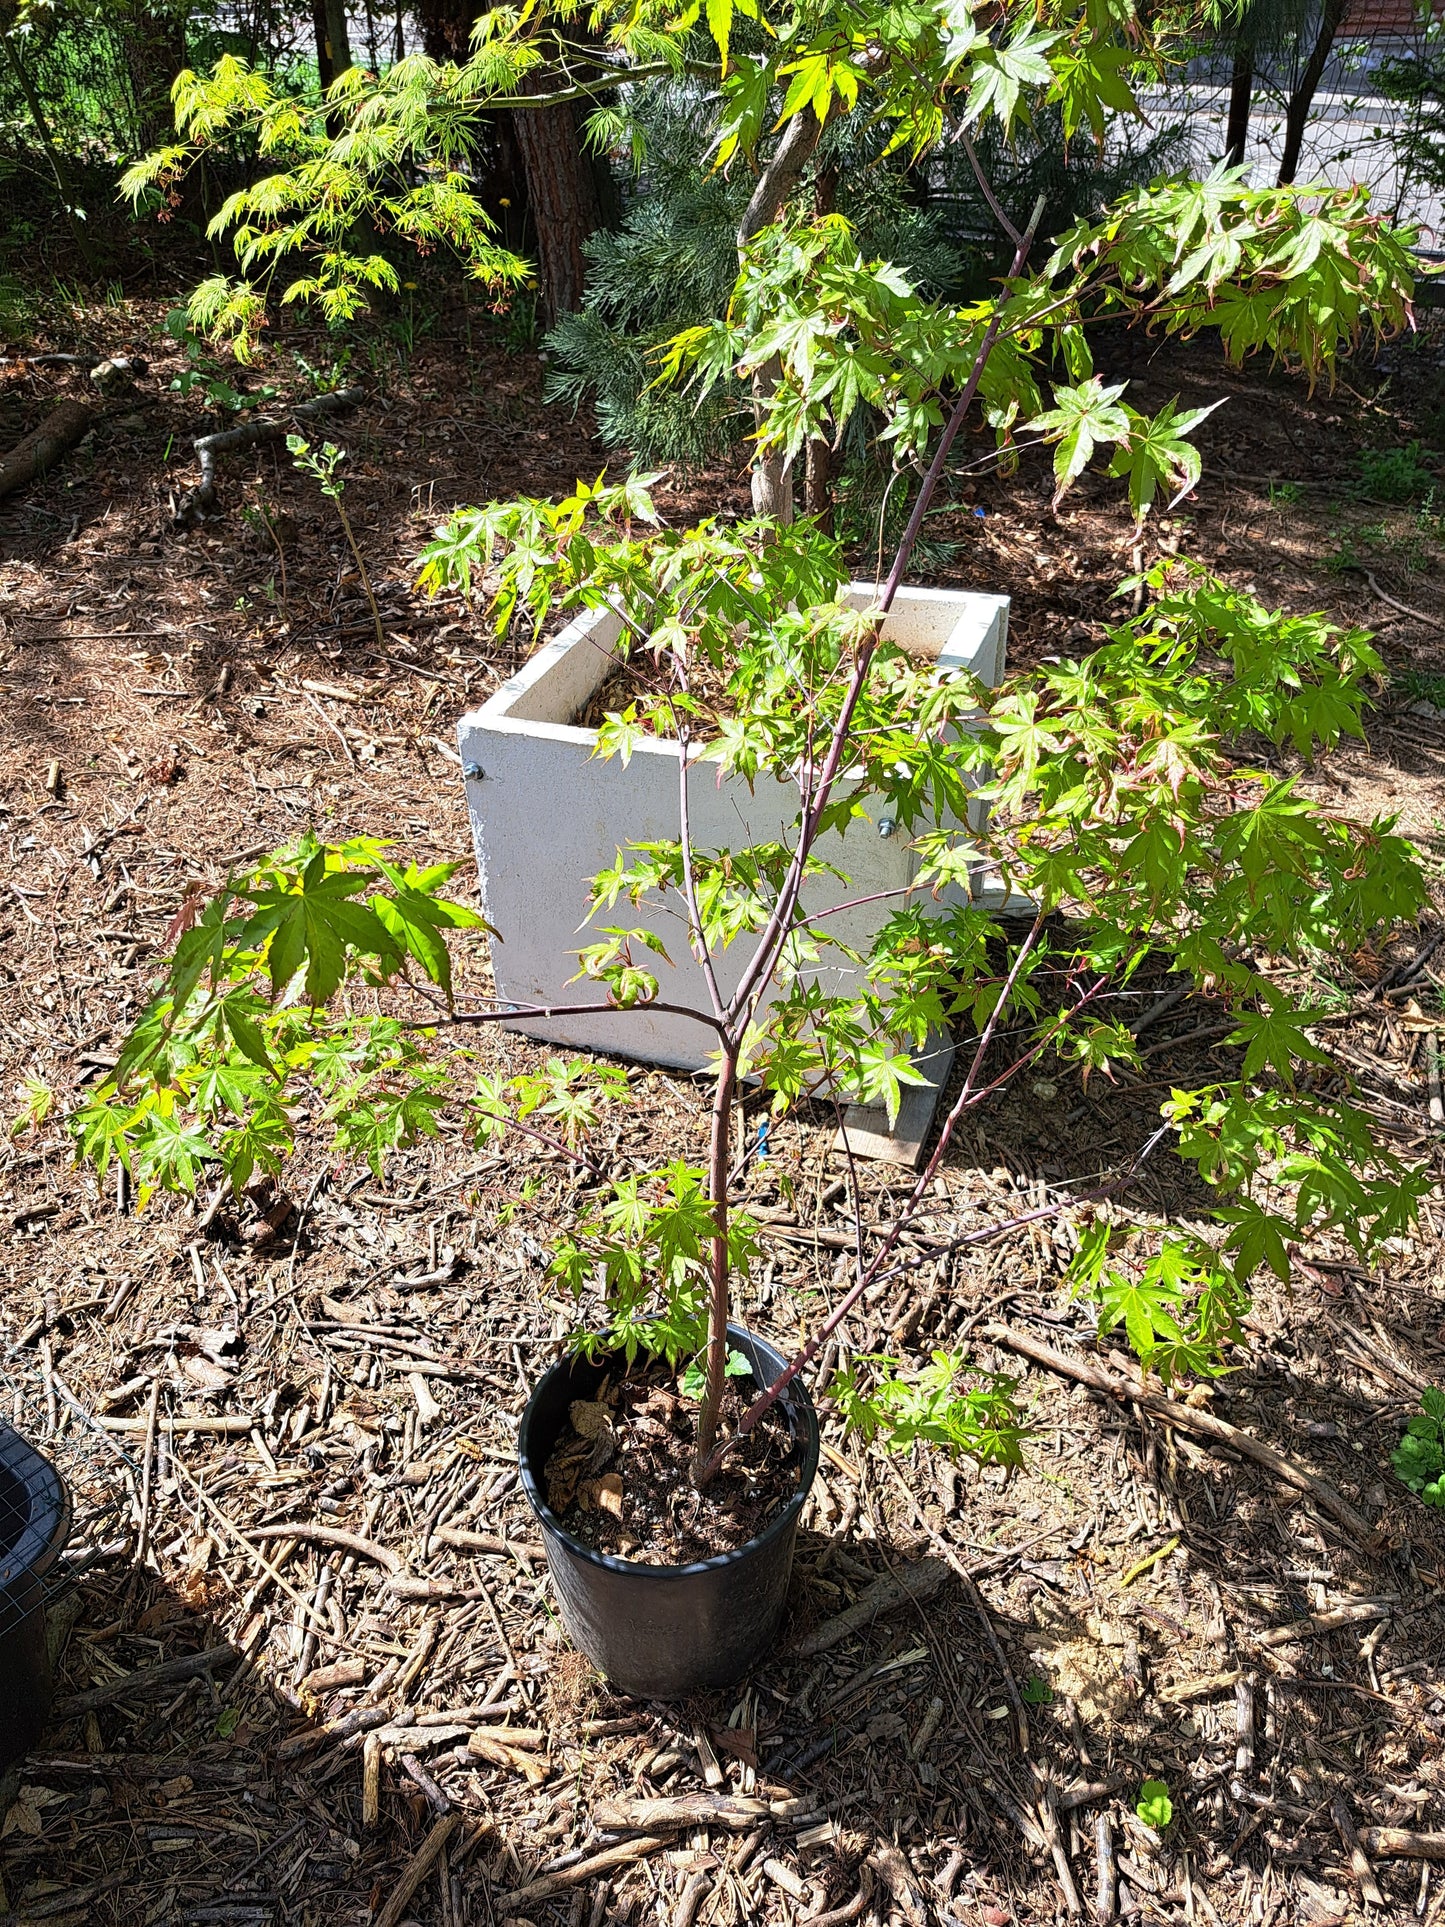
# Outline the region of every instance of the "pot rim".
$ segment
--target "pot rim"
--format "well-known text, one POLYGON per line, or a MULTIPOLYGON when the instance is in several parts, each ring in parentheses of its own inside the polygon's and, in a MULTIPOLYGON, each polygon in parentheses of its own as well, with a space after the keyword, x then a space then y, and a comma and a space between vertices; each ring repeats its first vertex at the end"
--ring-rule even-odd
MULTIPOLYGON (((735 1549, 683 1565, 661 1565, 631 1560, 590 1547, 570 1532, 547 1504, 531 1469, 527 1447, 535 1398, 545 1377, 575 1361, 564 1356, 554 1363, 532 1389, 523 1412, 518 1432, 518 1456, 521 1479, 527 1498, 544 1529, 563 1542, 574 1556, 605 1570, 661 1580, 685 1578, 723 1568, 752 1554, 791 1527, 808 1495, 817 1472, 820 1455, 819 1427, 811 1395, 799 1379, 792 1380, 801 1400, 803 1460, 797 1489, 789 1501, 760 1533, 735 1549)), ((764 1345, 781 1359, 783 1355, 766 1340, 731 1322, 727 1328, 729 1340, 750 1355, 756 1381, 758 1377, 756 1347, 764 1345)))
POLYGON ((0 1599, 26 1582, 40 1582, 59 1557, 70 1535, 71 1511, 68 1490, 53 1464, 12 1427, 0 1422, 0 1465, 23 1485, 30 1506, 29 1515, 12 1548, 0 1558, 0 1599))

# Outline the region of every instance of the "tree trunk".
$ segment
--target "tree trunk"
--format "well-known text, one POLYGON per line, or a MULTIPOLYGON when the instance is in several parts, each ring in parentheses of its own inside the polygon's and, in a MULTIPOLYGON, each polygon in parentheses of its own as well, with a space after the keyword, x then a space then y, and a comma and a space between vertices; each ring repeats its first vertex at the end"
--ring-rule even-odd
POLYGON ((325 0, 325 23, 329 54, 334 76, 338 76, 348 71, 354 64, 349 41, 349 28, 345 0, 325 0))
POLYGON ((135 107, 137 150, 148 151, 174 137, 170 90, 175 78, 185 65, 185 14, 133 4, 116 8, 112 17, 119 37, 135 107))
POLYGON ((1246 157, 1251 112, 1254 75, 1254 45, 1241 39, 1235 43, 1231 79, 1224 159, 1227 166, 1234 167, 1241 165, 1246 157))
MULTIPOLYGON (((791 524, 794 518, 794 495, 792 462, 776 451, 756 457, 750 476, 750 487, 753 510, 757 516, 773 520, 784 525, 791 524)), ((776 376, 769 380, 766 371, 755 379, 754 387, 759 399, 759 409, 776 382, 776 376)))
POLYGON ((814 519, 819 529, 828 534, 834 533, 833 501, 831 488, 832 466, 832 451, 828 440, 815 436, 807 443, 804 497, 804 513, 814 519))
POLYGON ((1287 104, 1285 141, 1277 185, 1288 186, 1294 184, 1311 106, 1350 0, 1325 0, 1319 31, 1306 66, 1287 104))
POLYGON ((579 309, 586 277, 582 243, 601 224, 597 193, 571 102, 543 108, 513 110, 511 120, 524 171, 537 255, 538 284, 543 319, 549 327, 563 314, 579 309))
MULTIPOLYGON (((814 520, 820 530, 828 534, 834 533, 834 521, 832 487, 832 449, 826 437, 813 437, 807 442, 804 481, 804 514, 814 520)), ((835 163, 819 168, 814 185, 814 218, 822 219, 834 212, 840 171, 835 163)))
POLYGON ((0 18, 0 40, 6 61, 26 101, 38 137, 49 159, 59 196, 80 259, 87 272, 95 266, 89 242, 80 224, 82 216, 75 202, 37 90, 29 71, 5 30, 8 23, 0 18))
MULTIPOLYGON (((805 109, 789 121, 772 157, 759 179, 735 234, 740 258, 757 235, 776 220, 784 205, 798 185, 824 131, 815 113, 805 109)), ((794 506, 792 463, 776 452, 756 458, 751 474, 751 494, 755 514, 786 524, 793 520, 794 506)), ((775 364, 760 370, 753 380, 755 418, 760 421, 767 401, 776 386, 779 372, 775 364)))
MULTIPOLYGON (((581 305, 585 263, 580 244, 602 223, 604 183, 593 158, 584 153, 574 107, 569 104, 537 110, 518 109, 489 116, 492 155, 482 189, 486 201, 511 203, 504 229, 508 246, 528 227, 534 236, 542 314, 547 325, 581 305)), ((471 32, 481 7, 480 0, 420 0, 413 10, 422 31, 424 50, 432 59, 465 61, 470 52, 471 32)))
POLYGON ((319 83, 323 93, 329 88, 335 76, 335 70, 332 62, 327 22, 325 0, 311 0, 311 10, 315 41, 319 83))
POLYGON ((482 6, 470 0, 418 0, 411 9, 421 29, 424 52, 430 59, 464 61, 469 53, 471 28, 482 6))

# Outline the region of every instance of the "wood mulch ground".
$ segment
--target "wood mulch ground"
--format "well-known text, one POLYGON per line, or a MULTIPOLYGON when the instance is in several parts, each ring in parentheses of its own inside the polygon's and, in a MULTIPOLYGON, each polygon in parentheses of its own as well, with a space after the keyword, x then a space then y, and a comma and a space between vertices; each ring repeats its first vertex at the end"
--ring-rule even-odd
MULTIPOLYGON (((849 1336, 919 1358, 945 1344, 1017 1376, 1035 1434, 1021 1474, 866 1454, 830 1421, 780 1648, 746 1688, 669 1707, 615 1697, 560 1637, 514 1454, 524 1396, 576 1314, 544 1291, 545 1253, 573 1203, 566 1171, 521 1149, 479 1154, 454 1133, 396 1160, 384 1180, 303 1157, 281 1196, 213 1216, 159 1200, 144 1211, 73 1165, 59 1118, 113 1059, 186 887, 306 829, 392 834, 418 855, 470 860, 453 724, 518 665, 459 603, 416 598, 410 564, 431 522, 455 502, 558 489, 603 463, 582 422, 541 407, 536 360, 441 336, 373 357, 370 400, 329 432, 351 450, 348 502, 384 611, 380 651, 333 512, 269 449, 222 469, 222 514, 184 535, 168 524, 201 422, 156 345, 159 310, 139 305, 76 317, 87 349, 148 352, 154 372, 78 453, 0 513, 1 747, 0 1067, 10 1132, 0 1171, 0 1387, 5 1409, 72 1480, 81 1572, 54 1612, 59 1695, 50 1732, 4 1788, 0 1920, 51 1923, 464 1923, 1025 1922, 1072 1917, 1264 1926, 1445 1912, 1445 1522, 1400 1487, 1388 1457, 1425 1384, 1445 1382, 1440 1196, 1378 1274, 1325 1247, 1291 1297, 1262 1289, 1234 1370, 1201 1405, 1162 1409, 1106 1350, 1061 1282, 1072 1239, 1067 1213, 952 1257, 928 1249, 1126 1165, 1166 1088, 1219 1062, 1217 1017, 1193 1002, 1159 1012, 1143 1077, 1110 1089, 1049 1070, 985 1115, 948 1157, 914 1255, 849 1336), (1161 1836, 1134 1814, 1146 1778, 1168 1783, 1175 1817, 1161 1836), (287 572, 261 526, 240 514, 248 500, 277 521, 287 572)), ((1208 424, 1201 496, 1144 539, 1182 546, 1271 598, 1375 626, 1393 673, 1365 743, 1306 775, 1315 792, 1361 814, 1391 808, 1440 862, 1445 796, 1441 528, 1427 507, 1358 500, 1358 449, 1401 444, 1441 380, 1439 331, 1328 396, 1276 374, 1227 375, 1203 348, 1163 352, 1134 371, 1148 398, 1235 396, 1208 424)), ((1015 662, 1087 643, 1137 545, 1109 485, 1051 516, 1036 456, 935 525, 955 546, 938 577, 1011 592, 1015 662)), ((1438 907, 1409 941, 1353 959, 1331 1045, 1397 1150, 1441 1164, 1438 1070, 1408 1007, 1439 1011, 1438 907)), ((775 1125, 745 1188, 768 1215, 768 1262, 747 1293, 748 1319, 787 1340, 845 1274, 852 1240, 824 1117, 775 1125)), ((648 1071, 612 1156, 617 1170, 700 1151, 705 1119, 690 1080, 648 1071)), ((21 366, 0 378, 0 420, 17 436, 78 380, 21 366)), ((1191 1210, 1185 1183, 1156 1160, 1115 1211, 1191 1210)), ((740 474, 696 480, 673 509, 742 505, 740 474)), ((866 1173, 869 1221, 886 1221, 895 1172, 866 1173)), ((537 1047, 495 1035, 483 1050, 519 1066, 537 1047)))

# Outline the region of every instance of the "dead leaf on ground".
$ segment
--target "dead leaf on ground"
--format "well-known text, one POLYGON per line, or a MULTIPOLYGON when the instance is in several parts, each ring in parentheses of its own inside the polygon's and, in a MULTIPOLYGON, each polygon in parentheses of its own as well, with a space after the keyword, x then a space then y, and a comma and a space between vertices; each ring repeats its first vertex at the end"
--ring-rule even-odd
POLYGON ((574 1430, 581 1438, 594 1441, 611 1436, 611 1417, 605 1406, 597 1402, 577 1400, 571 1403, 569 1410, 569 1420, 574 1430))
POLYGON ((226 1391, 232 1383, 232 1374, 223 1369, 209 1358, 199 1355, 192 1355, 180 1359, 180 1369, 183 1375, 207 1392, 218 1393, 226 1391))

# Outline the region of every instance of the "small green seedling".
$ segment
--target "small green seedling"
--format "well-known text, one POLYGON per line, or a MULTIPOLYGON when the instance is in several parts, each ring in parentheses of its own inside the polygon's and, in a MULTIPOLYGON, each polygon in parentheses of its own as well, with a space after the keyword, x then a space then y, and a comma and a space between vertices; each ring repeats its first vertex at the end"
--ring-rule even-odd
POLYGON ((288 434, 287 447, 297 471, 310 475, 317 483, 323 495, 334 502, 348 544, 354 557, 373 620, 378 648, 385 650, 383 626, 366 567, 342 500, 345 484, 339 473, 341 465, 347 458, 347 452, 327 440, 318 452, 300 435, 288 434))
POLYGON ((1166 1830, 1172 1821, 1173 1813, 1172 1801, 1166 1783, 1156 1780, 1147 1780, 1142 1784, 1140 1796, 1135 1808, 1136 1815, 1147 1825, 1159 1832, 1166 1830))
POLYGON ((38 1077, 31 1075, 25 1078, 16 1092, 22 1102, 8 1134, 13 1138, 18 1137, 28 1130, 38 1130, 49 1116, 54 1104, 54 1093, 50 1086, 38 1077))
POLYGON ((186 310, 182 306, 171 310, 165 322, 165 331, 185 349, 189 365, 171 380, 170 391, 187 397, 198 388, 213 408, 239 413, 251 409, 275 397, 277 390, 269 386, 243 393, 224 377, 217 362, 206 354, 199 338, 190 326, 186 310))
POLYGON ((1401 1480, 1428 1505, 1445 1508, 1445 1392, 1432 1388, 1422 1393, 1422 1411, 1409 1419, 1405 1433, 1391 1457, 1391 1463, 1401 1480))
MULTIPOLYGON (((706 1374, 703 1361, 699 1358, 694 1360, 685 1370, 679 1382, 679 1389, 683 1396, 701 1401, 706 1389, 706 1374)), ((745 1355, 735 1349, 729 1351, 725 1370, 728 1377, 738 1378, 749 1376, 752 1370, 751 1364, 745 1355)))
POLYGON ((1052 1703, 1054 1695, 1052 1689, 1046 1680, 1036 1675, 1030 1677, 1021 1690, 1021 1698, 1027 1705, 1040 1706, 1052 1703))

